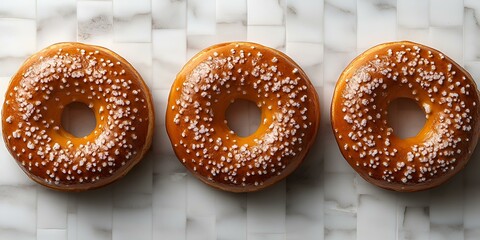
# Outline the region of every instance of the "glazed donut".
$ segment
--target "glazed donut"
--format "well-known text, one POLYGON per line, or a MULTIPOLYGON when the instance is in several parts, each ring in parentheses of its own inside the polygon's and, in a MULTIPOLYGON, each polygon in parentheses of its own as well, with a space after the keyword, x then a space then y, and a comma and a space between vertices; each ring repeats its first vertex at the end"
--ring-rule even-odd
POLYGON ((219 189, 234 192, 249 192, 259 190, 278 182, 294 171, 304 159, 315 138, 319 122, 319 105, 316 92, 307 76, 294 61, 281 52, 258 44, 246 42, 232 42, 212 46, 200 52, 189 61, 178 74, 170 92, 166 117, 166 127, 174 150, 178 158, 193 175, 209 185, 219 189), (240 137, 227 126, 225 114, 229 104, 236 99, 242 99, 254 102, 261 110, 261 122, 259 128, 248 137, 240 137))
POLYGON ((367 181, 385 189, 408 192, 429 189, 440 185, 458 173, 466 164, 476 145, 480 127, 478 120, 480 112, 478 91, 472 77, 459 65, 437 50, 416 43, 404 41, 381 44, 366 51, 351 62, 342 73, 337 83, 332 101, 331 116, 333 131, 342 154, 355 171, 367 181), (387 122, 387 108, 393 99, 408 98, 414 100, 426 113, 426 123, 416 136, 404 139, 399 138, 387 122))
POLYGON ((58 43, 46 48, 27 59, 13 77, 7 90, 2 111, 2 128, 4 140, 9 151, 26 174, 35 181, 49 188, 65 191, 80 191, 97 188, 110 183, 125 175, 131 168, 139 162, 151 144, 154 120, 152 103, 149 90, 136 70, 124 59, 115 53, 105 48, 78 43, 58 43), (85 103, 94 112, 96 119, 96 126, 90 134, 84 137, 75 137, 61 126, 61 117, 64 107, 73 102, 85 103))

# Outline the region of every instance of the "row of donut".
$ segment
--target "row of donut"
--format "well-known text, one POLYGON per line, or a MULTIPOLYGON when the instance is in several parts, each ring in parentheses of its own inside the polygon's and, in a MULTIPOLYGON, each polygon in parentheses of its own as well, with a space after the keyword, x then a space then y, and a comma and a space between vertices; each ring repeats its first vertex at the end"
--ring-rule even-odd
MULTIPOLYGON (((171 88, 165 120, 168 135, 179 161, 196 177, 212 187, 233 192, 248 192, 263 189, 285 178, 299 166, 314 143, 320 121, 320 112, 317 93, 303 70, 291 59, 281 52, 258 44, 246 42, 233 42, 215 45, 203 50, 191 59, 178 74, 171 88), (225 113, 230 103, 238 98, 254 102, 261 110, 260 127, 250 136, 240 137, 226 125, 225 113)), ((139 74, 124 58, 106 48, 78 43, 57 43, 28 58, 12 79, 6 93, 2 113, 2 132, 7 148, 24 172, 33 180, 49 188, 65 191, 80 191, 97 188, 109 184, 122 177, 140 161, 150 147, 154 129, 154 110, 149 90, 139 74), (63 109, 72 102, 85 103, 95 114, 96 126, 90 134, 84 137, 75 137, 61 126, 61 116, 63 109)), ((476 145, 480 128, 479 94, 472 78, 461 66, 435 49, 412 42, 393 42, 376 46, 361 54, 348 65, 338 79, 331 106, 331 124, 340 150, 346 160, 358 174, 371 183, 383 188, 398 191, 418 191, 435 187, 451 178, 465 166, 476 145), (398 98, 411 98, 423 108, 427 119, 423 128, 415 137, 400 139, 387 122, 387 109, 390 102, 398 98)))

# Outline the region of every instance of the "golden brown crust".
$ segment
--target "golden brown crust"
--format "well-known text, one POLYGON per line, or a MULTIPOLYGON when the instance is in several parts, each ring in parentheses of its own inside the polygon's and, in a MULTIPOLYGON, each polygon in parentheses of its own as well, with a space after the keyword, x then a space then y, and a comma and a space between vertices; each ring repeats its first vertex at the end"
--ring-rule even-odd
POLYGON ((234 192, 250 192, 265 188, 283 179, 295 170, 303 160, 314 141, 319 123, 319 105, 316 92, 305 73, 286 55, 273 49, 253 43, 241 42, 234 42, 215 45, 204 50, 192 58, 179 73, 171 89, 166 116, 167 131, 178 159, 198 178, 209 185, 222 190, 234 192), (233 99, 243 99, 253 101, 261 110, 261 123, 256 132, 247 137, 240 137, 230 130, 225 122, 225 111, 233 99))
POLYGON ((58 43, 44 49, 27 59, 12 79, 7 90, 2 112, 2 128, 4 140, 9 151, 27 175, 35 181, 49 188, 64 191, 82 191, 96 188, 109 184, 125 175, 131 168, 139 162, 152 143, 154 116, 150 92, 138 72, 122 57, 106 48, 78 43, 58 43), (71 102, 82 102, 89 106, 95 114, 97 124, 92 133, 82 138, 76 138, 61 127, 61 115, 63 108, 71 102))
POLYGON ((341 75, 337 83, 332 102, 331 113, 332 126, 340 149, 347 162, 367 181, 385 189, 408 192, 424 190, 438 186, 452 177, 465 166, 477 143, 480 126, 478 121, 480 114, 479 97, 476 85, 471 76, 460 66, 437 50, 415 43, 404 41, 383 44, 373 47, 354 59, 341 75), (387 107, 392 100, 402 97, 410 98, 416 101, 425 112, 427 119, 424 126, 417 136, 405 139, 398 138, 387 124, 387 107))

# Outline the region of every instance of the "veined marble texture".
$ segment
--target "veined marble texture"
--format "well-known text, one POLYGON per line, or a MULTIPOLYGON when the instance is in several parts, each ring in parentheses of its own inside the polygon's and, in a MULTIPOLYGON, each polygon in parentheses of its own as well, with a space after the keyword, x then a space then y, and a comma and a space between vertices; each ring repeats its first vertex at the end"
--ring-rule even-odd
MULTIPOLYGON (((0 2, 0 101, 12 75, 29 55, 55 42, 76 41, 105 46, 122 55, 135 66, 149 85, 154 98, 157 122, 152 149, 141 163, 123 179, 102 189, 81 193, 62 193, 43 188, 29 180, 16 164, 0 140, 0 239, 77 240, 91 239, 108 240, 148 239, 183 240, 239 239, 258 240, 302 240, 317 239, 336 240, 371 239, 385 240, 394 239, 403 240, 480 239, 480 154, 478 149, 464 171, 447 184, 433 190, 416 193, 395 193, 377 188, 367 183, 349 167, 337 148, 329 120, 329 107, 335 84, 342 70, 357 54, 378 43, 396 40, 412 40, 437 48, 463 65, 476 79, 480 79, 480 1, 471 0, 139 0, 17 0, 0 2), (300 64, 315 85, 321 101, 322 122, 316 143, 303 165, 285 181, 258 193, 234 194, 212 189, 191 176, 176 159, 165 132, 164 115, 170 86, 176 74, 187 60, 203 48, 216 43, 234 40, 253 41, 284 51, 300 64)), ((254 130, 255 114, 248 107, 240 107, 236 117, 244 120, 231 122, 243 131, 254 130)), ((399 107, 393 110, 406 119, 416 114, 413 109, 399 107)), ((401 124, 401 118, 394 127, 399 131, 411 132, 411 126, 401 124)), ((79 125, 78 116, 66 120, 66 124, 79 125)), ((421 119, 415 118, 414 126, 421 126, 421 119)))

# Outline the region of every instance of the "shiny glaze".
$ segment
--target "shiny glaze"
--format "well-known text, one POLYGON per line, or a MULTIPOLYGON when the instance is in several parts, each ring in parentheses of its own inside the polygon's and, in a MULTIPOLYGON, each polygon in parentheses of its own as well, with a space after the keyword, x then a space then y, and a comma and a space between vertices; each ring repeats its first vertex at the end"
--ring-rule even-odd
POLYGON ((296 169, 303 160, 315 138, 319 122, 319 107, 316 93, 308 78, 298 65, 281 52, 253 43, 238 42, 215 45, 201 52, 190 60, 177 76, 170 93, 166 118, 167 131, 179 160, 197 177, 211 186, 233 192, 242 192, 255 191, 271 185, 287 176, 296 169), (261 110, 261 122, 258 130, 248 137, 240 137, 228 128, 225 119, 225 112, 231 102, 236 99, 245 99, 254 102, 261 110))
POLYGON ((8 149, 24 171, 35 181, 53 189, 69 191, 78 191, 96 188, 112 182, 124 175, 141 159, 151 143, 154 119, 150 93, 141 77, 125 59, 105 48, 77 43, 60 43, 51 46, 30 57, 13 77, 7 91, 2 113, 3 135, 8 149), (82 102, 91 108, 96 118, 96 128, 86 137, 77 138, 62 128, 61 115, 64 107, 72 102, 82 102))
POLYGON ((472 78, 462 67, 435 49, 411 42, 397 42, 383 44, 370 49, 352 61, 340 77, 335 90, 331 108, 332 125, 341 152, 350 165, 366 180, 383 188, 399 191, 417 191, 435 187, 449 179, 461 170, 466 164, 476 145, 480 127, 478 120, 480 114, 478 90, 472 78), (423 128, 415 137, 403 139, 396 136, 387 121, 387 109, 390 101, 402 97, 414 99, 424 111, 427 119, 423 128))

